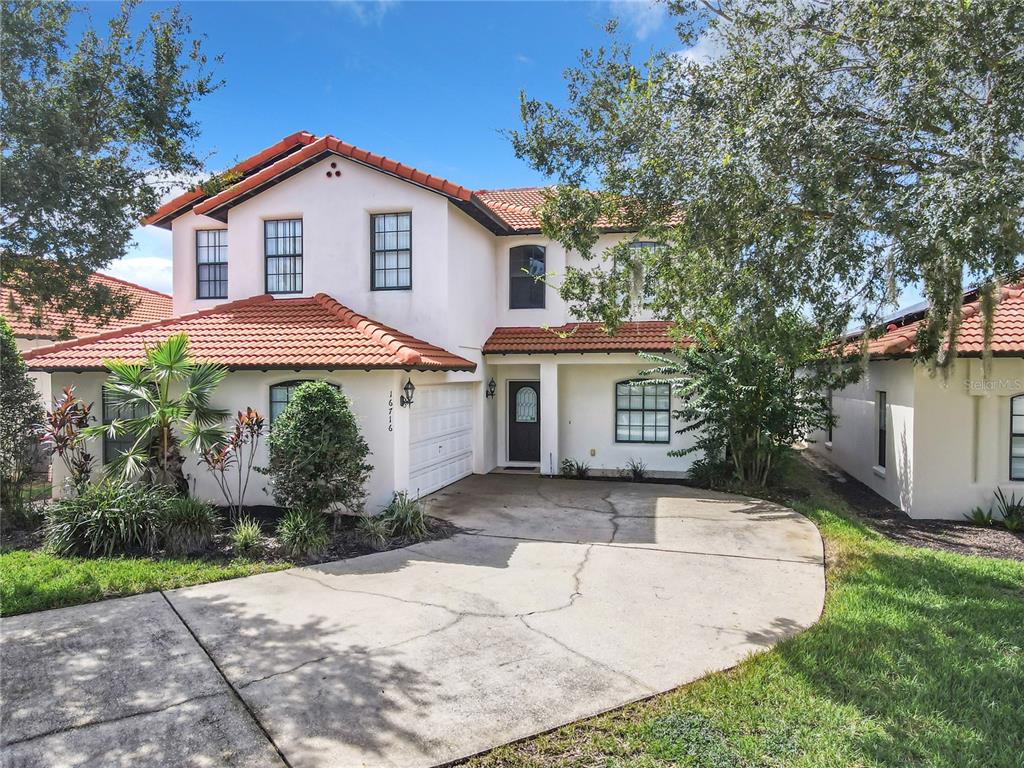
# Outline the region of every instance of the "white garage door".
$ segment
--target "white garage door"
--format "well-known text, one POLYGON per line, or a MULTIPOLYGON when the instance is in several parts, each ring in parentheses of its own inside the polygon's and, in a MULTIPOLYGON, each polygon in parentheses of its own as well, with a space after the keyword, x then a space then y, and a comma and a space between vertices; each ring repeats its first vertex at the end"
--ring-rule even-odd
POLYGON ((438 489, 472 473, 473 457, 473 384, 449 384, 447 385, 423 386, 416 389, 410 415, 410 492, 423 495, 438 489))

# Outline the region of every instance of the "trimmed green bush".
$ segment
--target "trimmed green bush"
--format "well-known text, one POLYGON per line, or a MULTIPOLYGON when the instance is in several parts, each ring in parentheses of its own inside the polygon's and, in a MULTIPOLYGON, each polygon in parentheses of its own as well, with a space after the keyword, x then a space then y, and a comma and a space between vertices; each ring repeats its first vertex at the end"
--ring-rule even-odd
POLYGON ((232 527, 229 534, 233 549, 236 554, 247 557, 257 557, 262 554, 265 549, 265 541, 260 523, 252 517, 246 515, 239 518, 232 527))
POLYGON ((293 509, 286 513, 279 523, 277 529, 277 535, 283 548, 290 557, 299 558, 311 557, 322 553, 330 542, 326 519, 323 513, 307 509, 293 509))
POLYGON ((391 530, 391 535, 420 540, 427 535, 427 525, 422 506, 418 500, 410 497, 406 491, 395 492, 393 500, 382 515, 389 525, 391 530))
POLYGON ((370 450, 362 436, 348 400, 340 389, 324 381, 313 381, 300 385, 283 411, 274 421, 269 438, 269 463, 265 471, 271 478, 274 497, 280 506, 291 509, 304 508, 315 512, 334 511, 342 506, 351 512, 361 511, 365 497, 365 484, 373 467, 365 462, 370 450))
POLYGON ((158 548, 161 538, 161 520, 169 498, 167 491, 158 487, 129 484, 107 479, 95 484, 86 486, 74 497, 61 499, 48 506, 44 518, 44 541, 46 549, 53 554, 60 555, 81 554, 106 556, 141 552, 150 553, 158 548))
POLYGON ((168 499, 160 514, 160 531, 165 549, 170 554, 178 555, 198 552, 207 548, 220 528, 221 523, 219 513, 211 504, 203 500, 190 497, 176 497, 168 499))

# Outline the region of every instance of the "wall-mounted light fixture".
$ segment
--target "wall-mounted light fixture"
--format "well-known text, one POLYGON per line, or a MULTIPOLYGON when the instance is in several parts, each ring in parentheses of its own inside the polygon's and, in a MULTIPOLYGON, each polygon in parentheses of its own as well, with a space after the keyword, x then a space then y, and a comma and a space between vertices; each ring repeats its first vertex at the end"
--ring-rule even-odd
POLYGON ((491 398, 495 397, 496 391, 496 383, 493 377, 489 381, 487 385, 485 395, 487 398, 491 398))
POLYGON ((411 406, 413 403, 413 397, 416 387, 409 378, 403 388, 405 394, 400 397, 400 405, 403 407, 411 406))

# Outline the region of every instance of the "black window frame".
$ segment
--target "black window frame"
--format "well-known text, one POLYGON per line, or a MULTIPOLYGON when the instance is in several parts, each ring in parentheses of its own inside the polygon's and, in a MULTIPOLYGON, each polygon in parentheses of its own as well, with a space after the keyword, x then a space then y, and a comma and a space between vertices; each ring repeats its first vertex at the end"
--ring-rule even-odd
POLYGON ((886 469, 887 450, 888 414, 888 408, 887 395, 886 391, 878 390, 876 394, 877 449, 877 462, 876 466, 882 469, 886 469))
POLYGON ((196 298, 201 300, 210 299, 228 299, 228 276, 229 262, 227 238, 228 228, 217 228, 215 229, 196 229, 195 235, 196 298), (216 251, 220 248, 224 248, 224 260, 220 261, 200 263, 200 248, 216 251), (201 279, 201 267, 223 267, 224 271, 223 280, 201 279), (224 244, 208 245, 200 245, 200 234, 222 233, 224 238, 224 244), (221 282, 225 285, 223 294, 215 294, 203 295, 202 290, 203 284, 215 284, 221 282))
POLYGON ((650 444, 665 445, 671 443, 672 429, 672 420, 671 385, 663 383, 641 382, 633 380, 615 381, 613 392, 614 402, 614 442, 618 444, 650 444), (626 438, 622 439, 619 435, 619 426, 626 426, 628 431, 633 425, 627 421, 625 425, 620 424, 620 414, 625 413, 629 414, 638 412, 642 414, 640 427, 641 433, 641 439, 626 438), (654 414, 655 423, 652 425, 656 432, 659 428, 665 428, 666 438, 649 440, 644 438, 643 434, 646 426, 646 417, 647 413, 654 414), (620 393, 620 387, 640 387, 644 389, 641 393, 642 401, 640 408, 632 407, 632 399, 635 395, 631 392, 620 393), (647 407, 647 387, 654 387, 654 407, 647 407), (656 423, 658 413, 667 413, 667 422, 664 426, 656 423), (623 394, 630 399, 630 405, 624 408, 620 406, 619 399, 623 394), (667 404, 664 408, 657 407, 657 401, 658 397, 665 397, 667 404))
MULTIPOLYGON (((114 460, 115 456, 130 451, 138 438, 134 436, 116 437, 110 437, 106 431, 102 437, 101 460, 104 467, 114 460)), ((126 404, 118 405, 109 402, 109 392, 104 386, 101 390, 101 424, 108 425, 117 418, 136 418, 139 414, 140 406, 134 404, 130 417, 119 413, 108 415, 108 411, 120 410, 126 408, 126 404)))
MULTIPOLYGON (((370 291, 391 291, 412 290, 413 284, 412 211, 370 213, 370 291), (383 218, 389 216, 399 217, 403 216, 408 217, 408 227, 409 243, 408 248, 382 249, 376 249, 376 222, 378 218, 383 218), (407 268, 397 266, 393 268, 383 267, 383 272, 393 271, 399 274, 407 269, 408 273, 408 284, 391 286, 377 284, 376 256, 381 253, 386 259, 388 254, 395 254, 397 260, 400 254, 408 251, 409 263, 407 268)), ((405 231, 397 228, 394 232, 399 233, 405 231)), ((391 231, 384 229, 383 234, 391 231)))
MULTIPOLYGON (((274 391, 281 388, 291 388, 293 393, 295 388, 306 383, 320 381, 325 381, 324 379, 291 379, 286 381, 276 382, 270 385, 268 395, 268 425, 271 427, 276 417, 274 411, 274 391)), ((340 390, 340 386, 336 383, 327 381, 332 387, 340 390)), ((287 406, 291 398, 291 392, 283 405, 282 409, 287 406)))
MULTIPOLYGON (((1015 476, 1013 469, 1013 459, 1015 458, 1013 448, 1014 438, 1019 438, 1024 439, 1024 432, 1018 432, 1014 430, 1014 405, 1018 400, 1024 404, 1024 392, 1010 398, 1009 448, 1008 467, 1008 477, 1010 481, 1024 481, 1024 474, 1015 476)), ((1019 416, 1024 420, 1024 411, 1019 416)))
POLYGON ((509 272, 508 297, 509 309, 546 309, 546 282, 537 279, 539 276, 526 273, 514 266, 514 254, 518 251, 529 248, 539 248, 543 256, 543 270, 540 276, 544 275, 547 267, 546 258, 546 246, 533 243, 524 243, 509 248, 508 255, 509 272), (540 303, 516 304, 514 300, 516 293, 513 289, 517 281, 528 281, 540 287, 539 299, 540 303))
MULTIPOLYGON (((294 295, 303 293, 304 273, 304 225, 302 216, 278 219, 267 219, 263 220, 264 228, 264 259, 265 293, 275 295, 294 295), (297 276, 298 287, 294 290, 280 291, 271 291, 269 286, 270 272, 270 262, 271 258, 297 258, 298 269, 291 275, 297 276), (277 241, 297 238, 299 242, 299 248, 297 253, 276 253, 269 256, 267 246, 270 239, 268 235, 268 226, 272 224, 289 223, 299 222, 300 230, 297 236, 293 235, 283 237, 275 234, 273 239, 277 241)), ((283 272, 275 272, 274 276, 278 276, 290 274, 283 272)))

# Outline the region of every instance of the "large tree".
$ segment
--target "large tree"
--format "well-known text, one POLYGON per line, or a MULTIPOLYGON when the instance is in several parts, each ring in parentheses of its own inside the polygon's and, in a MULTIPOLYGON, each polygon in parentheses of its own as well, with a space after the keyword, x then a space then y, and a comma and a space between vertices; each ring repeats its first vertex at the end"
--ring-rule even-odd
POLYGON ((191 35, 189 19, 176 8, 152 11, 146 19, 134 19, 137 2, 125 2, 102 31, 94 28, 84 10, 65 2, 24 1, 3 3, 0 45, 0 157, 3 186, 0 202, 4 227, 0 236, 0 281, 15 288, 25 306, 2 308, 39 318, 40 308, 102 319, 124 316, 131 308, 128 298, 86 278, 124 254, 142 217, 152 211, 166 190, 203 169, 192 147, 199 130, 191 110, 196 100, 218 87, 199 39, 191 35), (71 33, 77 25, 85 25, 81 33, 71 33))
POLYGON ((661 53, 639 65, 619 43, 584 53, 580 66, 567 72, 568 101, 565 107, 522 97, 523 128, 511 134, 517 154, 562 184, 543 209, 543 231, 581 252, 605 269, 570 269, 561 290, 578 314, 617 324, 643 304, 686 327, 723 303, 754 329, 782 311, 798 310, 821 330, 841 331, 852 321, 871 322, 894 301, 896 286, 919 281, 933 309, 919 339, 922 357, 941 367, 953 361, 963 286, 972 281, 991 287, 1021 267, 1024 199, 1024 7, 1018 0, 845 0, 833 2, 798 0, 671 1, 683 50, 661 53), (595 249, 599 223, 662 242, 665 247, 595 249))

